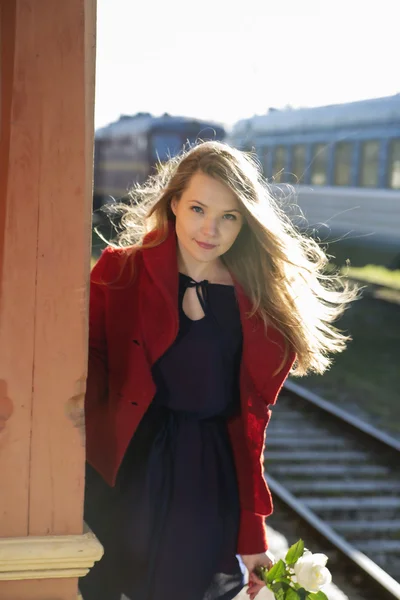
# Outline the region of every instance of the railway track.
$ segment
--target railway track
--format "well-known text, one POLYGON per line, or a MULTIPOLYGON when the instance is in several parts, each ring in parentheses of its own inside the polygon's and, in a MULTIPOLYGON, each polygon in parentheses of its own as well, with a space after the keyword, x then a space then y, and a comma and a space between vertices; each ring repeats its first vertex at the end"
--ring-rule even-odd
POLYGON ((400 599, 400 493, 400 442, 383 433, 289 380, 283 389, 267 431, 265 459, 268 484, 274 496, 278 498, 338 551, 345 561, 351 561, 352 566, 375 591, 377 600, 400 599))

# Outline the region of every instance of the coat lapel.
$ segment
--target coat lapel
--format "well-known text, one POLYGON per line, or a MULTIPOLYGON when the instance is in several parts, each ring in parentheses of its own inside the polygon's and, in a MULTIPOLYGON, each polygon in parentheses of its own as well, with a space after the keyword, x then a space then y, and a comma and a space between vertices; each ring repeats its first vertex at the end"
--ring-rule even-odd
POLYGON ((235 281, 235 289, 239 306, 243 336, 243 353, 242 360, 248 372, 258 394, 269 404, 271 400, 270 395, 271 383, 274 379, 283 377, 282 372, 280 374, 275 374, 281 365, 285 351, 283 338, 281 334, 271 326, 269 326, 266 334, 264 323, 259 317, 255 316, 249 318, 248 315, 251 310, 251 302, 246 295, 243 289, 237 281, 235 281))
MULTIPOLYGON (((157 246, 143 250, 143 258, 146 268, 152 279, 160 290, 171 309, 176 310, 176 303, 178 296, 178 276, 177 247, 174 223, 169 222, 168 227, 168 232, 166 240, 157 246)), ((152 232, 144 238, 144 243, 148 243, 155 234, 152 232)))
MULTIPOLYGON (((140 319, 143 336, 152 364, 158 360, 172 344, 178 333, 178 288, 179 284, 177 258, 175 228, 171 222, 166 240, 157 246, 142 251, 144 270, 140 283, 140 319)), ((145 237, 144 243, 149 242, 154 232, 145 237)))

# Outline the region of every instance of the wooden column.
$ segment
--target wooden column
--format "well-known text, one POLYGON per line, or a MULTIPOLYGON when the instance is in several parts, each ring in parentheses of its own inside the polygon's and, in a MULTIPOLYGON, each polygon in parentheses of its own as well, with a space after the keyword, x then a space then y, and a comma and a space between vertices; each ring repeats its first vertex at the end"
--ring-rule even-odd
POLYGON ((1 91, 0 196, 0 597, 9 600, 77 600, 77 575, 83 574, 100 554, 96 540, 89 534, 83 534, 84 445, 68 414, 70 397, 84 394, 87 358, 87 317, 92 191, 95 36, 95 0, 0 0, 0 87, 1 91))

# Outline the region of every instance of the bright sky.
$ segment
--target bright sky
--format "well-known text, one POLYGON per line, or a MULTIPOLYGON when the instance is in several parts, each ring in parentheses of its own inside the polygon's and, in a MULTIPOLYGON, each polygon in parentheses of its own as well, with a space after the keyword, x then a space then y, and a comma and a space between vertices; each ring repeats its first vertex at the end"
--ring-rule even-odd
POLYGON ((98 0, 96 112, 96 127, 102 126, 124 114, 134 114, 139 111, 160 115, 164 112, 215 120, 228 125, 242 118, 265 113, 270 106, 313 106, 390 95, 400 92, 397 63, 400 50, 398 27, 400 8, 399 0, 303 0, 98 0))

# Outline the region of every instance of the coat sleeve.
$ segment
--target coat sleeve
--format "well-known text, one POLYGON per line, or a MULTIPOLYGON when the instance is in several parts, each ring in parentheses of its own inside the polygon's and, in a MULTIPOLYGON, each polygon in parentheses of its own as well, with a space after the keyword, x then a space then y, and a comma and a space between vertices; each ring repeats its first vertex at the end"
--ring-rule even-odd
POLYGON ((258 459, 254 460, 251 454, 245 432, 244 424, 242 418, 238 415, 228 421, 228 429, 232 445, 238 482, 240 505, 239 527, 237 545, 237 554, 248 555, 261 553, 268 549, 265 522, 265 517, 272 512, 272 502, 262 478, 262 468, 258 459), (261 485, 262 499, 261 508, 257 498, 259 491, 261 485))
MULTIPOLYGON (((265 430, 268 425, 270 410, 264 412, 264 417, 249 414, 247 421, 247 428, 242 419, 238 418, 228 424, 236 465, 241 508, 240 515, 237 549, 238 554, 248 555, 262 553, 268 549, 267 534, 265 520, 273 511, 273 505, 272 498, 264 477, 264 448, 265 430)), ((294 354, 290 353, 287 361, 279 373, 275 374, 268 383, 264 397, 266 405, 273 405, 294 361, 294 354)))

